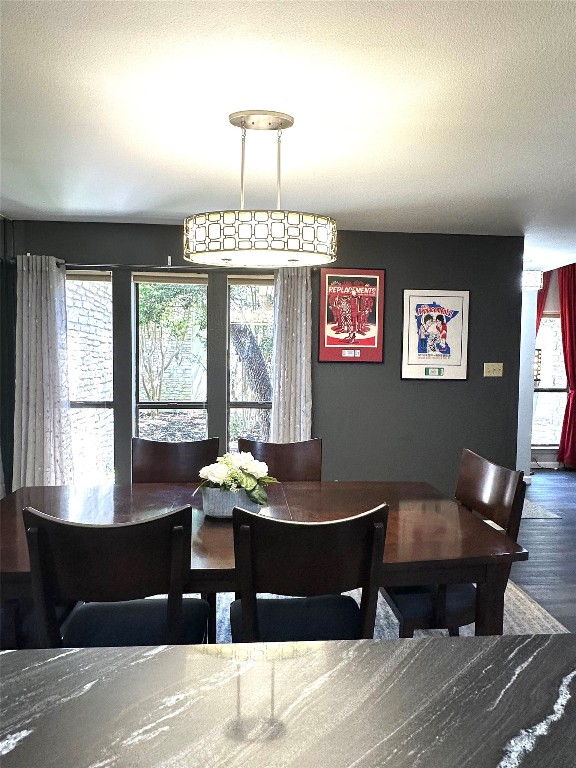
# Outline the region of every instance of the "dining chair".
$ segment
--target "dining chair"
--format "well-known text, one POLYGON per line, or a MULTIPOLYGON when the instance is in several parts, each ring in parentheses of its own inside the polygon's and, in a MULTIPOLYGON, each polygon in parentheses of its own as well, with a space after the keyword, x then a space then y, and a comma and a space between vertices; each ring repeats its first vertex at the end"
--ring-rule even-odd
POLYGON ((298 481, 320 481, 322 473, 322 440, 318 438, 304 441, 288 443, 275 443, 251 440, 246 438, 238 438, 238 451, 243 452, 250 452, 257 460, 264 461, 268 466, 269 474, 281 482, 298 481))
MULTIPOLYGON (((132 437, 132 483, 177 483, 200 482, 199 472, 205 466, 215 463, 218 456, 220 438, 214 437, 201 440, 182 442, 166 442, 132 437)), ((217 604, 216 593, 202 593, 202 598, 207 601, 210 607, 210 616, 208 633, 210 642, 215 642, 217 604)))
POLYGON ((165 442, 132 437, 132 483, 175 483, 198 482, 200 469, 217 461, 219 447, 219 438, 215 437, 202 440, 183 442, 165 442))
POLYGON ((38 647, 82 647, 181 644, 199 644, 205 640, 209 607, 206 601, 196 598, 183 598, 183 588, 189 574, 191 546, 191 506, 140 522, 108 525, 88 525, 58 519, 32 508, 24 508, 23 515, 28 545, 37 630, 38 647), (78 603, 61 627, 57 617, 57 604, 78 603))
POLYGON ((383 504, 373 509, 353 517, 322 523, 302 523, 278 520, 237 508, 233 511, 233 527, 235 562, 240 597, 229 606, 233 642, 324 640, 373 638, 380 569, 382 564, 388 516, 388 506, 383 504), (360 607, 352 596, 340 593, 362 588, 360 607), (287 596, 283 598, 256 598, 260 593, 287 596))
MULTIPOLYGON (((455 495, 456 500, 468 509, 481 515, 502 529, 502 533, 515 541, 517 540, 526 489, 522 471, 514 471, 493 463, 468 449, 463 449, 455 495)), ((476 588, 472 583, 380 588, 381 593, 399 621, 399 637, 412 637, 415 629, 447 629, 451 636, 459 636, 459 627, 475 622, 476 604, 476 588)))

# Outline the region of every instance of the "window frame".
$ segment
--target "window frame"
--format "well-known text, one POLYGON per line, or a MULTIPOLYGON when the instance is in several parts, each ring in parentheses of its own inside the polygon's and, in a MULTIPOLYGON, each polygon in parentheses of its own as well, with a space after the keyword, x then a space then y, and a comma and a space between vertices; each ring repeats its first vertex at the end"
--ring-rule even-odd
MULTIPOLYGON (((84 270, 76 268, 66 268, 66 282, 78 281, 105 282, 112 284, 113 276, 111 270, 94 270, 88 269, 84 270)), ((75 409, 89 409, 114 410, 114 384, 113 382, 112 400, 68 400, 70 410, 75 409)), ((114 439, 113 450, 113 464, 116 474, 116 446, 114 439)), ((114 350, 114 330, 112 321, 112 350, 114 350)), ((113 314, 113 305, 112 307, 112 316, 113 314)))
MULTIPOLYGON (((112 283, 112 275, 110 270, 102 271, 92 270, 66 269, 66 281, 78 281, 107 282, 112 283)), ((75 400, 69 399, 69 404, 70 408, 93 408, 113 409, 114 405, 114 393, 112 393, 112 400, 100 400, 96 401, 90 400, 75 400)))
MULTIPOLYGON (((132 272, 132 280, 134 287, 134 304, 135 308, 134 319, 134 355, 133 359, 134 377, 134 426, 133 431, 135 436, 139 437, 139 412, 145 410, 190 410, 205 411, 208 415, 208 382, 207 386, 206 399, 202 401, 161 400, 157 401, 145 400, 140 400, 140 386, 139 311, 139 285, 145 283, 186 285, 184 284, 208 285, 208 275, 204 272, 159 272, 152 270, 145 272, 132 272)), ((206 429, 209 433, 209 425, 206 429)))
MULTIPOLYGON (((137 414, 136 406, 138 393, 137 386, 137 297, 133 274, 145 274, 150 281, 177 281, 181 278, 197 280, 203 274, 207 281, 207 390, 208 436, 220 436, 220 452, 228 451, 229 399, 229 280, 250 283, 263 279, 274 283, 274 271, 253 274, 236 269, 229 272, 221 269, 193 270, 179 268, 169 271, 152 265, 148 268, 116 265, 112 267, 106 265, 105 272, 110 274, 112 285, 113 390, 112 401, 104 401, 105 406, 113 408, 114 430, 114 463, 116 484, 131 484, 131 450, 132 436, 136 434, 137 414)), ((98 273, 93 267, 84 269, 76 265, 69 272, 83 276, 98 273)), ((252 407, 263 408, 263 403, 239 403, 232 407, 252 407)), ((161 405, 182 407, 179 403, 167 402, 161 405)), ((197 404, 186 402, 182 406, 190 407, 197 404)))
MULTIPOLYGON (((228 341, 227 364, 227 417, 226 450, 230 448, 230 428, 231 410, 235 409, 244 410, 272 410, 272 400, 260 401, 246 401, 248 400, 235 401, 231 401, 230 374, 230 319, 228 316, 228 341)), ((258 284, 274 286, 275 279, 274 273, 266 274, 264 273, 252 275, 239 275, 235 273, 228 274, 227 283, 228 287, 227 292, 228 314, 231 302, 230 291, 231 287, 235 285, 253 285, 258 284)))

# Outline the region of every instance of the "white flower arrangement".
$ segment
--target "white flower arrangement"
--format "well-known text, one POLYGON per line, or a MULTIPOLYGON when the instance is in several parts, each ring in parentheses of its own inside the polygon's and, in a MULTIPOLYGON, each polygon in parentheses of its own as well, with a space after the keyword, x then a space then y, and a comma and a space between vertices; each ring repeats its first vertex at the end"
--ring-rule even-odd
POLYGON ((238 453, 227 453, 217 459, 216 463, 203 467, 198 474, 203 481, 198 487, 220 488, 227 491, 238 492, 243 489, 250 500, 260 505, 265 505, 267 501, 266 484, 277 482, 276 478, 268 476, 268 467, 266 463, 256 460, 250 452, 242 452, 238 453))

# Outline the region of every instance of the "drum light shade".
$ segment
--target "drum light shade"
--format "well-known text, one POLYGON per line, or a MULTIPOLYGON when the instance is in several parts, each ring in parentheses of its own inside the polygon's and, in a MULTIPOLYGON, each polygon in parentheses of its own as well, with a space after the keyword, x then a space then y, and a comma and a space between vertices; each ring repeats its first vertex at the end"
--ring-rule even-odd
POLYGON ((336 224, 331 218, 315 214, 278 210, 236 210, 196 214, 186 219, 184 236, 185 258, 194 263, 216 266, 272 267, 305 266, 329 263, 334 260, 336 252, 336 224))

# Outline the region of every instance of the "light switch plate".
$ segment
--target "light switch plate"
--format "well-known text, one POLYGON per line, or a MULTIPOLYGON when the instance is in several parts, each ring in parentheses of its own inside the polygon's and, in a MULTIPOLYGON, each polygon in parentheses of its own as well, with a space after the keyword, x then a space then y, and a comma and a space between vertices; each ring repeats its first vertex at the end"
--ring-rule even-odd
POLYGON ((484 363, 484 377, 503 377, 503 363, 491 362, 493 363, 484 363))

